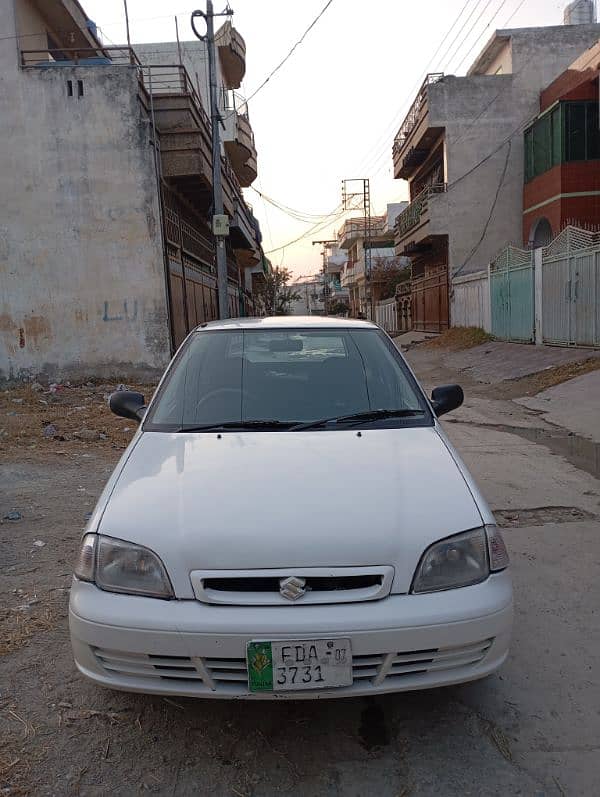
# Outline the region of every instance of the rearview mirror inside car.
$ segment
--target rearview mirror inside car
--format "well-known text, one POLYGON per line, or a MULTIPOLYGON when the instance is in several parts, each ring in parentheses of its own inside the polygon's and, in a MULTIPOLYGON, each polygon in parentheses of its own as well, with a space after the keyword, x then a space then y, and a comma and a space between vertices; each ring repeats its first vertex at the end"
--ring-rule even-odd
POLYGON ((304 345, 302 339, 294 338, 285 338, 281 339, 277 338, 270 341, 269 344, 269 351, 278 353, 281 352, 295 352, 302 351, 304 345))
POLYGON ((462 388, 457 384, 438 386, 433 390, 431 399, 434 411, 438 417, 461 406, 464 400, 464 394, 462 388))
POLYGON ((134 391, 120 390, 111 394, 109 398, 109 406, 112 412, 118 416, 132 419, 139 422, 143 419, 146 409, 144 396, 140 393, 134 391))

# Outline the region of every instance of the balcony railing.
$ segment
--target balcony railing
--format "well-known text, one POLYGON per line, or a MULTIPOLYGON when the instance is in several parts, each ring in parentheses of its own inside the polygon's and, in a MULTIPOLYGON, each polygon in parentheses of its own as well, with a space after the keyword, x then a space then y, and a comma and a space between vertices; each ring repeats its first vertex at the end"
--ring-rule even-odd
POLYGON ((140 71, 142 83, 149 94, 160 96, 169 95, 186 95, 190 97, 206 126, 207 130, 210 130, 210 121, 201 99, 185 67, 181 65, 149 65, 141 67, 140 71))
POLYGON ((249 116, 248 107, 246 99, 238 92, 231 90, 229 90, 224 87, 222 90, 223 96, 223 105, 224 111, 234 111, 240 115, 249 116))
POLYGON ((96 66, 131 65, 139 67, 140 63, 135 51, 131 47, 121 46, 107 46, 96 48, 60 48, 33 50, 20 50, 21 66, 25 68, 45 68, 65 66, 96 66))
POLYGON ((338 245, 343 248, 343 243, 351 240, 355 238, 363 238, 367 237, 367 231, 371 237, 381 236, 385 231, 387 222, 387 217, 383 216, 372 216, 368 222, 363 218, 352 218, 345 221, 338 233, 338 245))
POLYGON ((420 222, 421 218, 427 207, 428 201, 431 195, 445 192, 448 186, 444 183, 439 183, 428 186, 419 193, 403 212, 398 215, 395 224, 395 233, 397 238, 401 237, 420 222))
POLYGON ((432 84, 436 83, 444 77, 444 73, 430 73, 426 77, 413 103, 396 136, 393 149, 395 154, 401 149, 413 130, 417 124, 423 107, 427 98, 428 87, 432 84))

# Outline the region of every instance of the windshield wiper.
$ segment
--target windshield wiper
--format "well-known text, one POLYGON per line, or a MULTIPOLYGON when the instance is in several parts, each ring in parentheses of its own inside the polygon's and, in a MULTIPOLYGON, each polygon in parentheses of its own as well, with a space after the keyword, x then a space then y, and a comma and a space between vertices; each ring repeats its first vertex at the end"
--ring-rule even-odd
POLYGON ((266 431, 270 430, 281 429, 287 430, 294 425, 293 422, 286 422, 266 419, 260 420, 236 421, 198 425, 188 425, 182 426, 174 431, 179 433, 190 432, 215 431, 227 431, 236 430, 243 431, 249 429, 261 429, 266 431))
POLYGON ((301 431, 309 429, 314 429, 341 423, 349 423, 350 425, 361 422, 388 418, 401 417, 422 416, 426 413, 422 410, 408 409, 380 409, 318 420, 294 425, 290 427, 289 431, 301 431))

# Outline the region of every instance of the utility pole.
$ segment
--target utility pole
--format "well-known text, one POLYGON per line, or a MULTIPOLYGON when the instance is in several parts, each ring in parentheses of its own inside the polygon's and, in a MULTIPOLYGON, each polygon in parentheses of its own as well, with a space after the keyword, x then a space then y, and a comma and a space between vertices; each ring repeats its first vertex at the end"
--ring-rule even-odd
POLYGON ((323 246, 322 254, 323 262, 323 269, 324 280, 323 284, 324 314, 328 315, 328 308, 329 286, 327 279, 327 268, 326 251, 327 247, 337 244, 337 240, 313 240, 311 245, 319 244, 323 246))
POLYGON ((362 198, 364 217, 364 242, 363 244, 365 264, 365 275, 367 298, 370 287, 370 302, 372 319, 374 319, 374 299, 372 285, 370 285, 372 273, 371 226, 370 178, 351 178, 342 180, 342 197, 343 209, 347 210, 352 199, 358 197, 362 198), (352 183, 357 183, 362 184, 362 190, 352 190, 352 183))
POLYGON ((206 43, 208 58, 210 93, 210 106, 212 149, 213 203, 212 229, 215 240, 219 314, 219 319, 229 318, 227 280, 227 264, 225 240, 229 233, 229 217, 224 213, 223 204, 222 175, 221 168, 220 116, 217 98, 217 79, 215 63, 216 59, 214 33, 214 17, 231 16, 234 12, 228 7, 221 13, 214 14, 212 0, 207 0, 206 13, 200 10, 193 11, 191 17, 191 24, 193 31, 197 38, 206 43), (207 28, 205 36, 200 35, 196 29, 194 19, 201 16, 205 21, 207 28))

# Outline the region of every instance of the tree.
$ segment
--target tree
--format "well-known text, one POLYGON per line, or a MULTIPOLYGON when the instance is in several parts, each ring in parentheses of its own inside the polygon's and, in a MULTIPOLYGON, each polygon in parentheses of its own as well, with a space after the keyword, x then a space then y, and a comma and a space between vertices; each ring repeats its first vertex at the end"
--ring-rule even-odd
POLYGON ((389 258, 378 257, 372 265, 371 280, 377 295, 377 300, 381 300, 392 298, 395 294, 396 286, 410 278, 410 264, 406 262, 406 258, 393 257, 389 258))
POLYGON ((347 315, 349 311, 349 307, 348 303, 341 300, 333 300, 328 306, 328 313, 331 315, 347 315))
POLYGON ((296 290, 288 285, 292 275, 287 268, 276 267, 269 273, 265 277, 254 293, 257 311, 262 315, 270 316, 275 315, 288 315, 291 303, 302 298, 301 294, 296 290))

